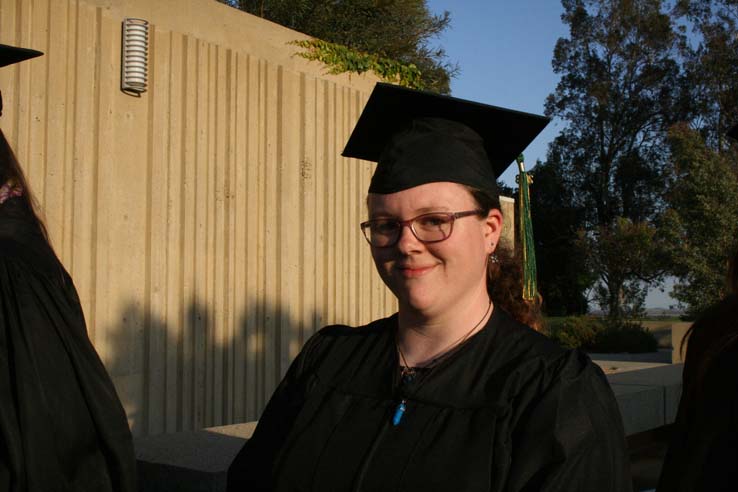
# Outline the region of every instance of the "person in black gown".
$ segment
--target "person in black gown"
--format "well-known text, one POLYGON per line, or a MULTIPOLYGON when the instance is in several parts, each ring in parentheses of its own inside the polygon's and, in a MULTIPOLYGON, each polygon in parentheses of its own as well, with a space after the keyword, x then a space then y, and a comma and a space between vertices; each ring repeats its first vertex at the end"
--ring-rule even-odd
MULTIPOLYGON (((111 381, 87 335, 84 317, 74 285, 49 244, 45 228, 35 210, 35 203, 20 167, 4 135, 0 131, 0 492, 51 492, 55 491, 96 492, 132 492, 135 488, 135 462, 131 436, 126 417, 111 381)), ((36 51, 0 45, 0 67, 42 54, 36 51)))
POLYGON ((398 299, 399 312, 361 327, 328 326, 309 339, 269 402, 252 437, 236 457, 228 472, 228 491, 623 491, 632 490, 623 427, 614 397, 601 370, 582 353, 562 349, 531 327, 541 322, 535 304, 522 301, 520 265, 499 245, 503 220, 495 179, 548 122, 545 118, 379 83, 374 89, 343 155, 379 162, 367 195, 369 220, 361 224, 380 276, 398 299))
MULTIPOLYGON (((733 255, 728 277, 728 293, 721 301, 708 309, 691 326, 685 338, 688 342, 683 373, 682 394, 669 448, 666 455, 657 490, 661 492, 692 491, 735 491, 738 487, 738 249, 733 255)), ((738 141, 738 124, 727 134, 738 141)))

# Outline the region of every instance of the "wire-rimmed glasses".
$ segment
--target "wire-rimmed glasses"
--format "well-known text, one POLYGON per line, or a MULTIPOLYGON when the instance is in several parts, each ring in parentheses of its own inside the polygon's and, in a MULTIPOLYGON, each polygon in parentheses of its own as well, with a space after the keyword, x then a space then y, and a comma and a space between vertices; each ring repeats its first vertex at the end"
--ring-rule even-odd
POLYGON ((403 227, 409 227, 415 237, 422 243, 435 243, 448 239, 452 233, 454 221, 459 218, 475 215, 480 215, 484 213, 481 209, 458 212, 436 212, 423 214, 407 220, 400 220, 392 218, 382 218, 372 219, 361 223, 360 226, 366 239, 371 246, 381 248, 393 246, 399 241, 403 227))

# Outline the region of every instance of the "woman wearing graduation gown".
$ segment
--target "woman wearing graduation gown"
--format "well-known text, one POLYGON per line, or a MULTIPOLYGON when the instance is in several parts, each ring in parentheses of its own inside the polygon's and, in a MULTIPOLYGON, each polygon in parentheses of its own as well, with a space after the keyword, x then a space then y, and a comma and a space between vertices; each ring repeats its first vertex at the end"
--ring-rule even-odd
MULTIPOLYGON (((127 420, 110 379, 87 335, 84 317, 74 285, 49 244, 44 226, 35 211, 34 202, 20 167, 4 135, 0 131, 0 492, 52 492, 56 491, 95 492, 129 492, 135 490, 135 460, 127 420)), ((0 45, 0 67, 42 54, 35 51, 0 45)))
POLYGON ((378 162, 367 197, 369 220, 361 224, 380 276, 398 299, 399 313, 359 327, 331 326, 321 330, 307 342, 269 402, 254 433, 231 465, 228 476, 228 492, 245 491, 631 491, 622 421, 613 395, 601 371, 581 352, 563 350, 528 325, 541 321, 533 305, 521 301, 520 269, 499 244, 502 220, 495 179, 548 122, 545 118, 378 83, 370 98, 343 154, 378 162))
MULTIPOLYGON (((697 319, 687 332, 688 343, 683 374, 682 395, 669 449, 668 449, 657 490, 661 492, 694 491, 734 491, 738 489, 738 250, 733 255, 728 277, 729 292, 727 296, 710 308, 697 319)), ((728 133, 738 141, 738 125, 728 133)))

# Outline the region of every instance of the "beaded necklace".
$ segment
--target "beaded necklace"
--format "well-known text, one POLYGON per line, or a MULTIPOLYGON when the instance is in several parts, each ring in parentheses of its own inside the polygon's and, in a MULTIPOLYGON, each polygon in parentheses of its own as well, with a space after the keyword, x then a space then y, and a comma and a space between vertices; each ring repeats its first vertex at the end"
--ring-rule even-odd
MULTIPOLYGON (((423 378, 418 383, 416 390, 427 380, 430 373, 459 348, 463 345, 466 340, 472 335, 481 324, 490 312, 492 305, 491 300, 482 318, 475 324, 473 328, 452 344, 437 355, 427 364, 423 368, 423 378)), ((397 336, 395 339, 396 345, 402 364, 400 371, 400 384, 405 386, 413 382, 418 374, 417 368, 409 365, 400 346, 397 336)), ((399 426, 407 409, 407 398, 402 397, 393 414, 392 421, 392 426, 399 426)))

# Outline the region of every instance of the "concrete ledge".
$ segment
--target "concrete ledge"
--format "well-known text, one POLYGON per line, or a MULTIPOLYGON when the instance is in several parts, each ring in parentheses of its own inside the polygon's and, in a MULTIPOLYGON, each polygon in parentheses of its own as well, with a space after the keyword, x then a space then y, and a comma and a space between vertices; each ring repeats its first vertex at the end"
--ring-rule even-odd
POLYGON ((638 353, 587 353, 593 361, 607 361, 655 363, 670 364, 672 363, 672 351, 669 347, 668 349, 660 349, 656 352, 638 353))
POLYGON ((217 492, 225 490, 227 469, 248 438, 252 435, 256 422, 241 424, 211 428, 193 432, 182 432, 135 439, 134 444, 137 462, 138 480, 138 490, 142 492, 176 491, 181 492, 217 492))
POLYGON ((675 420, 682 389, 682 374, 683 364, 674 364, 626 372, 611 374, 607 376, 617 400, 622 416, 626 434, 628 435, 649 430, 673 423, 675 420))
POLYGON ((615 394, 622 417, 626 435, 630 435, 653 429, 662 426, 664 421, 663 390, 656 386, 627 385, 611 384, 611 388, 615 394))
POLYGON ((599 366, 607 376, 611 375, 626 372, 636 371, 646 369, 651 369, 667 365, 666 363, 654 362, 642 362, 622 360, 599 360, 593 358, 593 362, 599 366))
POLYGON ((681 355, 685 355, 688 343, 688 338, 685 342, 684 351, 681 350, 682 342, 688 330, 692 324, 691 322, 682 322, 678 323, 674 323, 671 327, 672 353, 672 362, 676 363, 684 361, 681 355))

